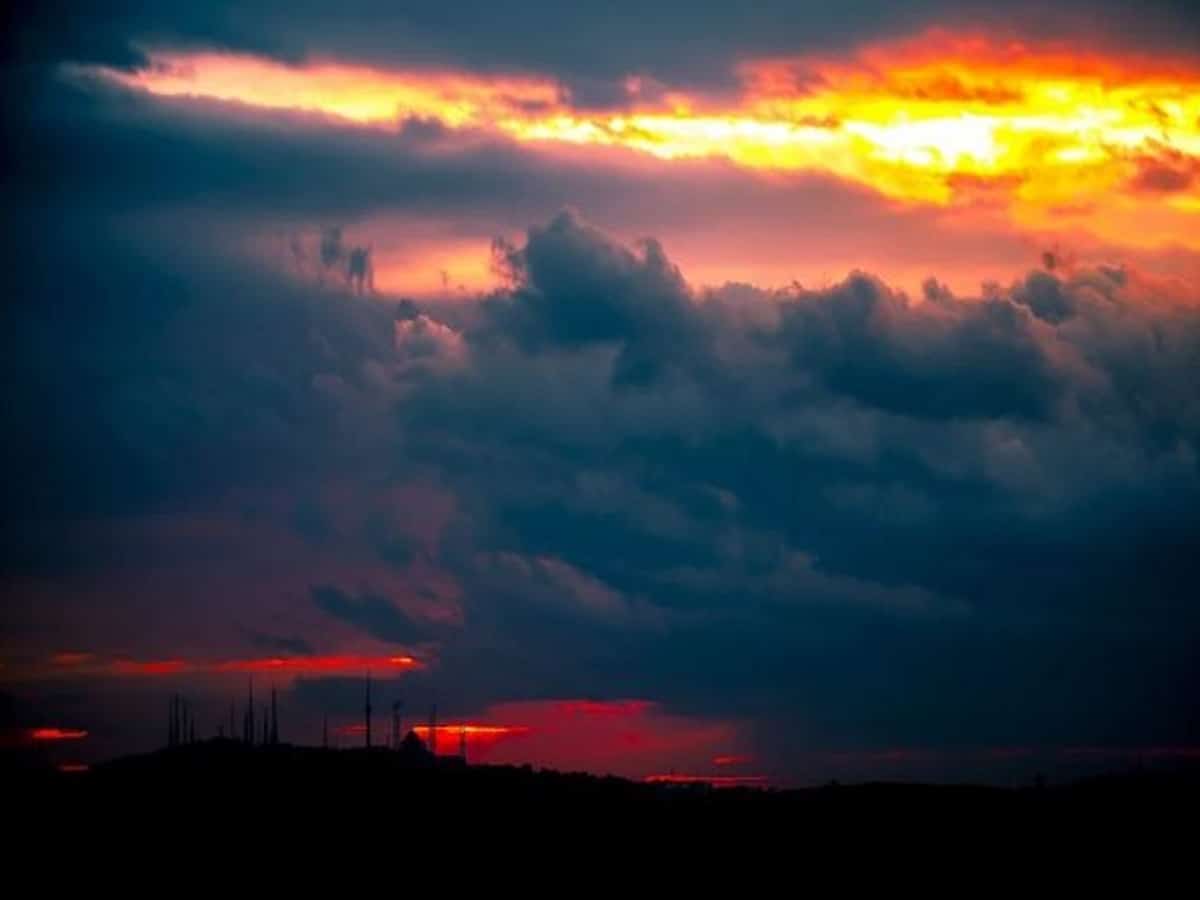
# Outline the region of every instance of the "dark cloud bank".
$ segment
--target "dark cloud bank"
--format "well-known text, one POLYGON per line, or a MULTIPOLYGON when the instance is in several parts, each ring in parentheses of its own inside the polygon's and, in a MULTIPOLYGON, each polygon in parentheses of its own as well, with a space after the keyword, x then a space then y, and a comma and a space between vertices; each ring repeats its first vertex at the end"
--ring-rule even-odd
MULTIPOLYGON (((794 761, 813 748, 1180 745, 1200 742, 1200 590, 1200 312, 1161 300, 1156 287, 1130 268, 1053 268, 959 299, 931 280, 918 303, 862 272, 821 290, 693 289, 658 242, 626 246, 567 213, 532 228, 523 242, 495 246, 509 286, 486 298, 425 307, 320 287, 267 261, 253 238, 269 210, 282 222, 349 216, 376 201, 455 212, 495 187, 497 206, 517 201, 536 174, 504 149, 461 151, 430 164, 417 134, 375 143, 293 122, 278 144, 263 143, 262 127, 181 112, 170 129, 133 99, 66 94, 7 123, 23 152, 5 173, 4 428, 4 642, 9 651, 126 648, 136 636, 72 630, 91 593, 51 602, 37 586, 105 580, 151 561, 185 579, 220 560, 115 535, 103 545, 83 536, 132 519, 164 524, 202 510, 238 522, 265 517, 317 553, 347 550, 385 569, 432 572, 456 584, 461 616, 427 621, 381 584, 314 581, 293 602, 296 621, 260 621, 261 586, 250 583, 218 656, 265 650, 328 652, 314 617, 386 643, 436 645, 439 666, 415 678, 471 712, 500 700, 546 697, 648 697, 684 713, 750 722, 764 766, 806 777, 794 761), (362 500, 414 482, 453 501, 434 541, 422 535, 430 507, 406 505, 407 531, 362 500), (395 178, 356 181, 345 158, 386 163, 395 178), (313 499, 325 483, 355 485, 340 506, 313 499), (354 529, 338 523, 357 502, 365 507, 354 529), (258 496, 287 497, 282 509, 256 502, 258 496)), ((353 709, 356 685, 308 681, 296 698, 344 694, 353 709)), ((165 596, 162 616, 207 613, 171 606, 196 601, 165 596)))
MULTIPOLYGON (((429 478, 457 501, 454 519, 430 562, 462 585, 462 624, 430 629, 398 611, 391 597, 315 583, 303 602, 384 642, 438 641, 442 664, 429 678, 471 706, 525 696, 650 696, 689 714, 749 718, 778 757, 807 746, 1185 743, 1196 740, 1200 476, 1200 314, 1161 305, 1131 271, 1036 272, 980 298, 956 299, 932 282, 919 303, 860 273, 825 290, 772 293, 735 285, 697 296, 657 242, 627 248, 566 213, 532 229, 521 246, 496 246, 512 287, 477 302, 442 308, 350 297, 228 259, 59 221, 59 240, 25 245, 8 316, 5 501, 9 577, 53 579, 81 566, 103 579, 106 567, 69 538, 69 522, 123 515, 178 515, 236 491, 273 485, 300 498, 324 478, 389 484, 429 478)), ((318 542, 322 531, 299 501, 288 526, 318 542)), ((379 559, 407 566, 416 551, 375 538, 379 559)), ((319 633, 288 638, 319 649, 319 633)))

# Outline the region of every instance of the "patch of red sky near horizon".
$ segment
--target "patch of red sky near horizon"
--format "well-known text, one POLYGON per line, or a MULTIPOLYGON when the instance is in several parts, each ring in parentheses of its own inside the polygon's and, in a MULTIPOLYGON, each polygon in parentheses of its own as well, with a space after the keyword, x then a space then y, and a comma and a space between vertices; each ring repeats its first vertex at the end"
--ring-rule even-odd
MULTIPOLYGON (((522 765, 527 764, 564 771, 583 771, 640 778, 647 773, 685 766, 700 768, 718 751, 736 742, 738 728, 732 723, 700 720, 668 713, 656 702, 638 698, 603 700, 573 698, 541 701, 513 701, 493 705, 478 719, 437 725, 438 754, 456 755, 465 729, 468 759, 473 762, 522 765)), ((422 723, 411 729, 423 740, 428 740, 428 726, 422 723)), ((361 735, 364 727, 360 724, 350 733, 361 735)))
POLYGON ((764 775, 701 775, 668 773, 647 775, 642 778, 645 783, 679 785, 705 785, 716 788, 755 787, 763 788, 769 786, 769 779, 764 775))
MULTIPOLYGON (((521 727, 520 740, 501 739, 478 755, 481 761, 508 764, 529 764, 566 771, 583 771, 642 779, 646 774, 671 770, 696 771, 708 765, 713 756, 737 745, 741 729, 739 723, 695 718, 670 713, 655 702, 640 698, 607 700, 573 699, 504 702, 490 707, 480 719, 480 724, 507 723, 521 727)), ((455 739, 452 728, 447 738, 455 739)))
MULTIPOLYGON (((739 728, 733 723, 702 720, 667 713, 656 703, 643 699, 591 700, 586 698, 539 701, 515 701, 493 705, 477 718, 439 723, 437 727, 437 754, 457 755, 465 733, 469 762, 535 766, 560 770, 622 775, 636 780, 656 771, 702 771, 717 752, 736 744, 739 728)), ((343 746, 355 746, 364 741, 366 726, 361 720, 330 727, 330 734, 343 746)), ((389 724, 378 717, 372 727, 373 742, 381 746, 388 742, 389 724)), ((404 732, 414 731, 421 740, 428 741, 428 725, 424 723, 404 727, 404 732)))
POLYGON ((30 739, 36 742, 54 742, 82 740, 88 738, 89 732, 83 729, 70 729, 55 727, 43 727, 30 730, 30 739))
MULTIPOLYGON (((436 725, 438 755, 453 755, 458 753, 464 735, 469 756, 474 759, 478 753, 485 751, 500 741, 529 734, 532 729, 519 725, 504 725, 493 723, 459 722, 447 722, 436 725)), ((366 723, 359 721, 336 726, 330 732, 336 736, 364 738, 366 733, 366 723)), ((388 723, 384 721, 375 721, 372 728, 373 738, 378 738, 381 745, 386 742, 390 733, 388 723)), ((420 739, 428 744, 429 725, 416 725, 403 730, 415 732, 420 739)))
POLYGON ((85 763, 61 763, 56 767, 58 772, 66 774, 75 774, 84 773, 90 771, 90 766, 85 763))
POLYGON ((120 676, 160 676, 177 675, 194 671, 194 666, 181 659, 143 660, 120 659, 112 662, 109 666, 109 670, 112 674, 120 676))
POLYGON ((566 717, 577 716, 626 718, 642 716, 656 707, 655 702, 644 700, 627 700, 605 701, 583 700, 552 701, 553 711, 566 717))
MULTIPOLYGON (((488 752, 501 741, 528 735, 532 731, 529 727, 518 725, 504 725, 489 723, 457 722, 449 722, 437 725, 437 751, 439 755, 458 754, 465 736, 468 759, 474 761, 485 761, 488 752)), ((429 729, 428 725, 417 725, 411 729, 428 745, 429 729)))

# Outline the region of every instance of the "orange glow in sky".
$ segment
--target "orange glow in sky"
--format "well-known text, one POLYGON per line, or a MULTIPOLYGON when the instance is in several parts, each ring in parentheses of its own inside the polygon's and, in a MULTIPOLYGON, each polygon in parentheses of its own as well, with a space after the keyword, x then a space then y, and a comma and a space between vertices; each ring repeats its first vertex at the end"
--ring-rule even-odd
POLYGON ((896 201, 946 207, 998 208, 1018 223, 1037 228, 1067 219, 1083 222, 1103 237, 1144 247, 1171 241, 1200 248, 1200 69, 1171 61, 1082 52, 969 36, 930 33, 914 39, 868 47, 837 61, 815 57, 745 61, 738 70, 742 91, 733 99, 675 92, 651 105, 634 102, 619 111, 574 107, 568 91, 546 78, 489 77, 462 72, 386 71, 333 63, 292 66, 252 57, 216 54, 151 54, 156 64, 135 74, 105 70, 105 76, 156 94, 231 100, 254 106, 315 112, 359 123, 388 125, 413 116, 436 119, 450 128, 471 127, 496 131, 520 142, 604 146, 637 151, 662 159, 717 157, 749 169, 780 173, 816 171, 867 186, 896 201))
POLYGON ((36 728, 29 734, 34 741, 50 742, 80 740, 88 738, 88 731, 80 729, 66 729, 54 727, 36 728))
POLYGON ((153 54, 153 67, 137 73, 112 73, 117 80, 164 96, 193 96, 332 116, 360 123, 392 123, 411 117, 435 119, 451 127, 474 126, 536 114, 539 109, 556 108, 562 99, 559 87, 550 79, 504 77, 484 78, 457 72, 395 72, 329 62, 296 67, 250 56, 204 52, 153 54))

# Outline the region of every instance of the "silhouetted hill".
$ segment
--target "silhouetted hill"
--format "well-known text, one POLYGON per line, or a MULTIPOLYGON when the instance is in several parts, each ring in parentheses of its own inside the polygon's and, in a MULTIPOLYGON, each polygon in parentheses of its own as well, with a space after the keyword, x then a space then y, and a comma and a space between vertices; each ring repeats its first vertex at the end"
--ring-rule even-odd
POLYGON ((171 815, 273 821, 354 822, 416 819, 436 830, 445 827, 469 830, 500 828, 532 817, 546 823, 576 821, 680 825, 688 827, 755 825, 780 821, 792 832, 820 831, 823 835, 899 829, 902 834, 929 822, 941 829, 988 827, 1024 829, 1110 822, 1124 826, 1190 815, 1200 797, 1200 781, 1194 773, 1119 775, 1056 786, 1013 789, 976 786, 880 783, 787 790, 648 784, 617 778, 534 769, 528 766, 465 765, 452 756, 434 760, 420 747, 403 754, 383 749, 331 751, 293 746, 249 747, 234 741, 214 740, 106 762, 84 773, 26 772, 9 780, 9 796, 30 800, 40 809, 77 810, 167 808, 171 815))

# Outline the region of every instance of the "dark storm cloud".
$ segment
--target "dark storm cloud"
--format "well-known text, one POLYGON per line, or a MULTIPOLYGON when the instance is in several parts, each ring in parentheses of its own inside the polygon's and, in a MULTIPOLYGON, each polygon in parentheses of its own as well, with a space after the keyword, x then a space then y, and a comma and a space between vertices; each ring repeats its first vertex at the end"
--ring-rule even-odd
MULTIPOLYGON (((863 275, 828 290, 738 301, 681 299, 682 283, 661 280, 663 261, 618 248, 569 215, 531 232, 522 254, 543 260, 542 268, 524 268, 511 296, 489 301, 507 312, 471 334, 474 366, 428 388, 408 404, 410 450, 463 471, 466 496, 491 495, 517 547, 579 560, 623 589, 649 589, 642 565, 688 566, 713 555, 722 517, 762 531, 741 534, 740 565, 777 568, 794 540, 837 573, 866 573, 885 582, 923 583, 954 596, 1001 595, 1017 586, 992 572, 998 554, 1044 570, 1051 578, 1077 578, 1098 564, 1087 562, 1098 530, 1121 527, 1110 517, 1129 499, 1122 471, 1134 464, 1151 480, 1141 491, 1179 540, 1189 541, 1177 503, 1148 498, 1191 485, 1197 402, 1185 373, 1196 364, 1196 324, 1191 314, 1141 311, 1125 298, 1121 273, 1082 273, 1068 282, 1039 271, 994 297, 968 302, 945 296, 917 304, 863 275), (660 340, 665 360, 687 360, 629 397, 611 393, 627 347, 641 338, 636 313, 643 284, 653 284, 662 310, 679 310, 678 338, 660 340), (483 445, 445 455, 423 440, 468 419, 483 445), (1028 298, 1058 291, 1078 310, 1055 326, 1031 314, 1028 298), (1155 334, 1161 336, 1153 375, 1127 355, 1155 334), (723 513, 689 516, 685 511, 704 490, 723 513), (573 340, 530 344, 526 336, 535 327, 573 340), (508 324, 515 354, 496 344, 496 321, 508 324), (645 504, 644 522, 629 512, 645 504), (1136 371, 1139 385, 1121 384, 1136 371)), ((1136 552, 1174 554, 1151 540, 1136 552)), ((650 317, 646 334, 662 331, 662 321, 650 317)))
POLYGON ((551 345, 570 349, 617 343, 623 349, 614 364, 613 383, 619 385, 641 385, 655 380, 666 366, 678 361, 689 363, 705 352, 705 335, 690 312, 687 287, 678 269, 670 263, 658 241, 645 240, 635 252, 611 242, 569 213, 562 213, 544 228, 534 228, 522 249, 499 244, 497 250, 516 286, 510 297, 495 300, 488 309, 500 328, 509 330, 528 350, 551 345))
POLYGON ((234 104, 199 101, 164 101, 88 79, 39 81, 37 96, 11 119, 10 139, 17 150, 6 187, 20 198, 56 199, 111 211, 186 206, 284 218, 290 215, 363 216, 380 209, 451 210, 495 196, 502 200, 514 200, 533 170, 505 144, 470 136, 443 142, 444 130, 422 122, 406 123, 395 132, 357 128, 302 114, 264 113, 234 104))
MULTIPOLYGON (((1049 356, 1049 330, 1039 336, 1040 324, 1034 315, 1007 299, 988 299, 972 305, 932 302, 916 307, 875 279, 856 274, 833 290, 787 307, 781 332, 799 370, 817 373, 831 389, 877 408, 918 417, 1043 417, 1058 400, 1060 374, 1049 356)), ((1052 290, 1046 287, 1027 295, 1043 309, 1052 290)), ((1035 285, 1044 283, 1035 275, 1035 285)))
MULTIPOLYGON (((5 472, 9 497, 35 481, 59 499, 25 507, 43 518, 190 509, 202 496, 274 482, 299 498, 322 472, 353 479, 433 471, 460 508, 435 562, 463 589, 463 625, 438 631, 438 685, 481 706, 515 696, 648 695, 698 715, 750 715, 785 746, 794 730, 809 742, 1108 739, 1147 734, 1183 739, 1190 714, 1180 698, 1196 676, 1187 647, 1196 634, 1197 372, 1200 329, 1195 312, 1145 303, 1122 270, 1035 274, 983 300, 963 301, 941 292, 918 305, 864 275, 819 292, 766 293, 743 287, 696 296, 660 249, 626 247, 567 214, 534 229, 507 255, 516 265, 512 287, 439 325, 439 308, 402 309, 253 272, 208 247, 181 248, 64 232, 51 260, 28 254, 22 305, 8 309, 22 346, 7 408, 22 465, 5 472), (664 354, 658 377, 628 384, 614 379, 628 346, 664 354), (873 385, 871 378, 901 382, 935 408, 873 385), (1061 296, 1051 315, 1034 316, 1028 297, 1061 296), (373 440, 346 442, 372 422, 394 423, 373 440), (414 358, 396 323, 423 329, 414 358), (1028 379, 1049 390, 1054 401, 1029 405, 1028 379), (853 346, 866 367, 847 380, 853 346), (118 506, 94 502, 99 483, 118 506)), ((314 582, 304 603, 371 636, 400 644, 432 636, 379 591, 314 582)), ((282 509, 282 526, 327 543, 335 527, 299 529, 295 503, 282 509)), ((340 534, 373 553, 386 553, 371 528, 340 534)), ((316 646, 315 633, 288 631, 316 646)))
POLYGON ((204 495, 227 484, 279 477, 356 454, 367 433, 335 444, 315 437, 351 411, 350 402, 334 402, 331 391, 350 397, 373 378, 367 359, 391 352, 389 311, 352 301, 355 311, 311 288, 279 281, 224 257, 220 266, 211 263, 222 241, 195 240, 198 226, 177 220, 159 223, 156 236, 111 214, 71 212, 59 216, 29 211, 7 237, 15 293, 7 307, 7 363, 18 385, 4 411, 11 464, 3 471, 7 514, 16 518, 53 509, 140 510, 204 495))
MULTIPOLYGON (((217 101, 157 98, 91 78, 29 78, 24 104, 12 104, 7 129, 12 153, 3 187, 11 203, 43 206, 47 200, 107 212, 141 212, 151 209, 215 210, 236 226, 235 218, 309 223, 315 219, 359 219, 380 213, 458 216, 468 221, 485 216, 489 227, 515 215, 525 221, 544 217, 571 201, 584 203, 613 218, 631 206, 670 211, 683 219, 695 211, 695 175, 706 182, 699 203, 726 208, 740 196, 747 207, 771 198, 769 187, 724 165, 684 164, 671 169, 622 152, 603 166, 588 153, 537 153, 491 134, 449 129, 433 121, 406 120, 395 131, 362 127, 303 113, 265 111, 217 101)), ((840 203, 850 216, 864 201, 852 191, 840 203)), ((829 185, 818 180, 810 202, 828 202, 829 185)))

